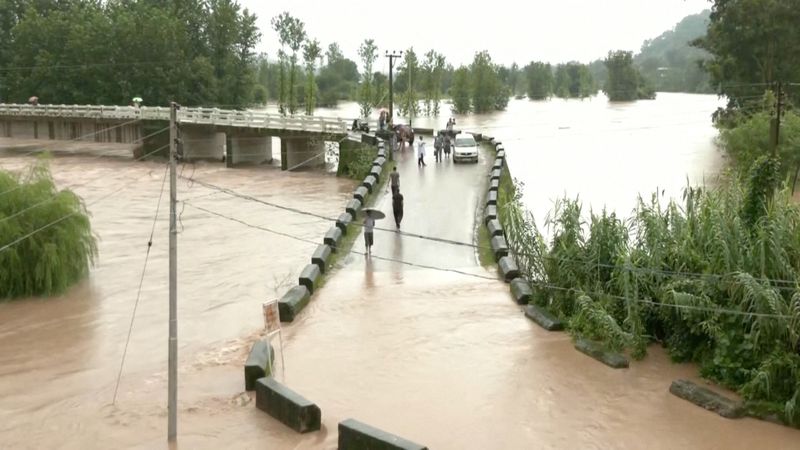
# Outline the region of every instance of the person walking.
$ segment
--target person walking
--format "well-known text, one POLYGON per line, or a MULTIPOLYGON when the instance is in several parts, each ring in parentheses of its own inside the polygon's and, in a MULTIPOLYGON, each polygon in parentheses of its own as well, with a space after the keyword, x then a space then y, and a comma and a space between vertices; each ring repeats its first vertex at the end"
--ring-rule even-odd
POLYGON ((436 136, 436 137, 434 141, 434 150, 435 158, 436 162, 440 162, 442 158, 442 150, 443 144, 442 142, 443 138, 441 132, 436 136))
POLYGON ((390 174, 390 184, 393 197, 399 193, 399 182, 400 176, 397 170, 397 166, 395 165, 392 172, 390 174))
POLYGON ((451 145, 450 136, 444 136, 443 148, 444 150, 445 157, 449 158, 450 157, 451 149, 451 145))
POLYGON ((366 251, 367 255, 371 255, 371 248, 374 242, 373 237, 373 232, 375 224, 375 219, 369 215, 367 215, 364 220, 363 224, 364 228, 364 234, 366 251))
POLYGON ((425 153, 425 144, 422 136, 419 137, 418 150, 418 167, 421 167, 426 166, 424 159, 425 153))
POLYGON ((400 229, 400 225, 403 217, 403 196, 398 192, 393 195, 392 207, 397 229, 400 229))

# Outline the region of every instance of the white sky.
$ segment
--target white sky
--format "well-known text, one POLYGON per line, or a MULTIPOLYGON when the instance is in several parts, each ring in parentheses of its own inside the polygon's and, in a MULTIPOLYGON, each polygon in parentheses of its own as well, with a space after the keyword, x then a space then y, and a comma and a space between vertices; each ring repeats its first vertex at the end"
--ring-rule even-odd
MULTIPOLYGON (((257 15, 262 38, 256 50, 266 52, 272 59, 279 47, 277 36, 270 24, 271 18, 285 11, 304 21, 308 35, 319 40, 323 48, 333 41, 338 42, 345 56, 359 63, 356 50, 366 37, 374 39, 382 57, 386 50, 401 50, 413 46, 418 55, 432 49, 439 51, 455 66, 470 62, 476 51, 488 50, 496 63, 509 64, 516 62, 523 66, 534 59, 556 63, 573 60, 588 62, 604 56, 612 49, 639 50, 643 40, 653 38, 673 27, 684 17, 712 7, 709 0, 497 0, 483 1, 465 0, 458 2, 438 0, 365 1, 361 0, 239 0, 241 5, 257 15), (399 18, 395 11, 403 12, 399 18)), ((381 57, 376 63, 375 69, 388 72, 387 58, 381 57)))

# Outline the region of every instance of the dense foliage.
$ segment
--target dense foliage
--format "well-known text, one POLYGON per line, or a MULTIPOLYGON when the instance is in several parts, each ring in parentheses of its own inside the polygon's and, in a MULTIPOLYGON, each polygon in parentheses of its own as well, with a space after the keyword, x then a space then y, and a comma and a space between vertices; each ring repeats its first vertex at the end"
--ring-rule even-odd
POLYGON ((133 97, 142 96, 145 104, 164 105, 173 100, 189 105, 248 105, 254 96, 253 49, 260 37, 255 16, 239 6, 235 0, 128 1, 62 0, 0 1, 0 65, 0 101, 25 103, 30 96, 37 95, 42 103, 69 104, 129 104, 133 97))
POLYGON ((376 147, 358 142, 344 141, 339 145, 339 149, 337 175, 361 181, 369 174, 372 168, 374 159, 377 155, 377 151, 376 147))
POLYGON ((13 244, 0 251, 0 299, 59 294, 88 274, 97 252, 95 238, 92 233, 88 213, 81 199, 69 190, 57 190, 45 161, 37 161, 22 175, 0 170, 0 190, 3 194, 3 200, 0 204, 0 248, 13 244))
POLYGON ((581 63, 572 62, 555 66, 541 62, 531 62, 525 68, 525 74, 527 82, 527 94, 530 99, 539 100, 550 98, 554 95, 563 98, 584 98, 595 94, 598 90, 589 66, 581 63))
POLYGON ((691 42, 705 35, 708 27, 710 11, 706 11, 688 16, 676 25, 674 29, 666 31, 654 39, 645 41, 639 54, 634 57, 634 63, 645 78, 652 81, 657 91, 676 92, 708 93, 713 92, 707 72, 702 68, 703 63, 711 56, 705 51, 691 46, 691 42))
POLYGON ((633 64, 633 59, 632 52, 619 50, 621 51, 610 51, 607 57, 604 61, 608 71, 607 80, 603 88, 610 101, 630 101, 640 99, 649 99, 655 97, 655 92, 653 88, 641 75, 633 64))
POLYGON ((800 207, 791 201, 787 191, 770 191, 775 162, 764 158, 755 167, 747 184, 733 179, 717 188, 687 188, 681 202, 666 201, 657 193, 648 200, 641 198, 633 215, 627 221, 605 211, 591 214, 586 222, 579 200, 562 199, 546 220, 550 238, 547 242, 514 193, 503 193, 501 218, 511 247, 519 265, 536 290, 534 302, 565 320, 571 333, 603 342, 611 350, 629 350, 636 358, 644 356, 649 341, 661 342, 675 360, 698 362, 702 374, 740 392, 753 413, 774 414, 791 424, 800 425, 800 276, 800 207))
MULTIPOLYGON (((695 44, 713 56, 705 65, 710 73, 712 84, 719 87, 721 93, 728 97, 730 107, 738 107, 746 104, 748 99, 763 92, 765 86, 779 81, 794 82, 800 79, 800 8, 797 0, 714 0, 707 35, 697 40, 695 44)), ((800 90, 795 89, 788 93, 795 102, 800 100, 800 90)))

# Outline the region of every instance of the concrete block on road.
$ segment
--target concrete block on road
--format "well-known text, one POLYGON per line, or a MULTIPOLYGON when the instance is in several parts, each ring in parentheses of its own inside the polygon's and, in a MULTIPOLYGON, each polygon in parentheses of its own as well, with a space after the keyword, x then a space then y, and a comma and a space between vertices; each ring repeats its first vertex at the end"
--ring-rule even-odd
POLYGON ((369 193, 372 193, 374 187, 377 183, 377 178, 371 175, 368 175, 364 180, 361 185, 362 186, 366 187, 368 189, 369 193))
POLYGON ((353 198, 357 200, 363 204, 369 193, 369 192, 367 188, 363 186, 359 186, 354 192, 353 194, 353 198))
POLYGON ((321 272, 319 267, 315 264, 308 264, 301 273, 299 277, 299 284, 304 286, 308 289, 311 294, 313 294, 315 288, 319 281, 321 276, 321 272))
POLYGON ((335 252, 341 240, 343 233, 341 229, 337 226, 334 226, 329 229, 324 238, 323 243, 331 247, 331 249, 335 252))
POLYGON ((339 423, 338 428, 339 435, 338 440, 338 450, 427 450, 426 446, 417 444, 395 435, 376 428, 351 418, 339 423))
POLYGON ((543 328, 548 331, 563 331, 563 324, 559 319, 543 308, 533 304, 525 305, 525 315, 530 319, 543 328))
POLYGON ((574 345, 576 349, 593 358, 613 368, 625 368, 629 367, 629 361, 624 355, 617 353, 605 350, 599 343, 585 339, 579 338, 574 345))
POLYGON ((251 391, 255 389, 255 384, 258 379, 271 375, 269 369, 274 361, 274 353, 272 347, 265 340, 259 339, 252 346, 244 366, 245 387, 246 391, 251 391))
POLYGON ((499 236, 504 236, 503 229, 498 219, 494 219, 487 222, 487 229, 489 233, 490 237, 499 236))
POLYGON ((299 433, 303 433, 320 430, 321 426, 321 411, 318 406, 270 377, 257 379, 255 388, 256 392, 256 407, 299 433))
POLYGON ((494 161, 493 165, 493 169, 502 169, 503 167, 503 159, 501 158, 496 158, 494 161))
POLYGON ((498 158, 505 159, 506 155, 505 151, 501 148, 497 151, 496 156, 498 158))
POLYGON ((490 205, 485 208, 485 212, 484 217, 485 223, 488 223, 488 221, 493 220, 498 218, 497 211, 497 207, 494 205, 490 205))
POLYGON ((373 166, 370 172, 370 175, 375 177, 376 181, 380 181, 380 179, 382 171, 382 167, 378 166, 373 166))
POLYGON ((386 158, 381 156, 377 156, 373 162, 373 166, 376 166, 383 167, 386 161, 386 158))
POLYGON ((497 179, 499 180, 502 174, 502 173, 501 169, 493 169, 490 176, 490 179, 497 179))
POLYGON ((494 138, 494 137, 487 135, 484 134, 483 136, 483 140, 489 142, 491 142, 494 138))
POLYGON ((527 280, 521 277, 516 278, 510 282, 510 286, 511 292, 517 304, 522 305, 528 304, 532 300, 533 296, 533 292, 531 287, 527 280))
POLYGON ((504 146, 500 143, 498 143, 495 147, 496 152, 504 151, 504 146))
POLYGON ((489 192, 488 190, 487 200, 486 202, 487 206, 492 205, 497 205, 498 195, 498 191, 494 190, 490 190, 489 192))
POLYGON ((313 264, 317 265, 322 273, 324 273, 332 252, 332 249, 327 245, 323 244, 319 245, 313 254, 311 260, 313 264))
POLYGON ((503 277, 506 282, 510 282, 520 276, 519 270, 513 258, 509 256, 504 256, 498 259, 498 267, 503 277))
POLYGON ((384 147, 382 146, 382 142, 381 145, 379 147, 377 154, 378 157, 386 157, 386 151, 384 147))
POLYGON ((505 239, 501 236, 496 236, 491 238, 491 245, 495 258, 496 262, 499 262, 502 257, 508 256, 508 247, 505 239))
POLYGON ((489 185, 489 190, 492 191, 498 191, 499 189, 499 180, 497 179, 491 179, 489 185))
POLYGON ((347 228, 352 222, 353 218, 348 212, 343 213, 337 218, 336 225, 341 231, 343 235, 347 235, 347 228))
POLYGON ((356 199, 351 199, 346 205, 345 211, 350 214, 353 218, 357 217, 357 213, 361 210, 362 206, 362 202, 356 199))
POLYGON ((310 299, 310 292, 305 286, 299 285, 289 289, 279 301, 279 313, 281 322, 292 322, 296 317, 305 307, 308 303, 310 299))
POLYGON ((723 417, 732 419, 744 416, 744 409, 741 403, 698 385, 691 381, 683 379, 680 379, 672 382, 669 390, 674 395, 718 414, 723 417))

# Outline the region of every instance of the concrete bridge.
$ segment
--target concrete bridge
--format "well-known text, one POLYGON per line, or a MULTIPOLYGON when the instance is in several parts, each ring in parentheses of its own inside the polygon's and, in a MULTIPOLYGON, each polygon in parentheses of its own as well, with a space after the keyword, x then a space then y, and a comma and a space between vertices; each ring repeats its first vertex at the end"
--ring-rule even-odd
MULTIPOLYGON (((324 164, 325 141, 339 141, 348 135, 348 121, 338 118, 310 116, 285 116, 265 112, 183 107, 178 113, 184 156, 186 160, 225 160, 229 166, 243 163, 256 164, 272 162, 272 137, 280 138, 281 163, 284 170, 301 165, 305 167, 324 164)), ((138 144, 137 153, 145 154, 169 143, 168 132, 156 133, 169 125, 169 107, 106 106, 98 105, 48 105, 0 104, 0 137, 51 140, 83 140, 95 142, 138 144)))

